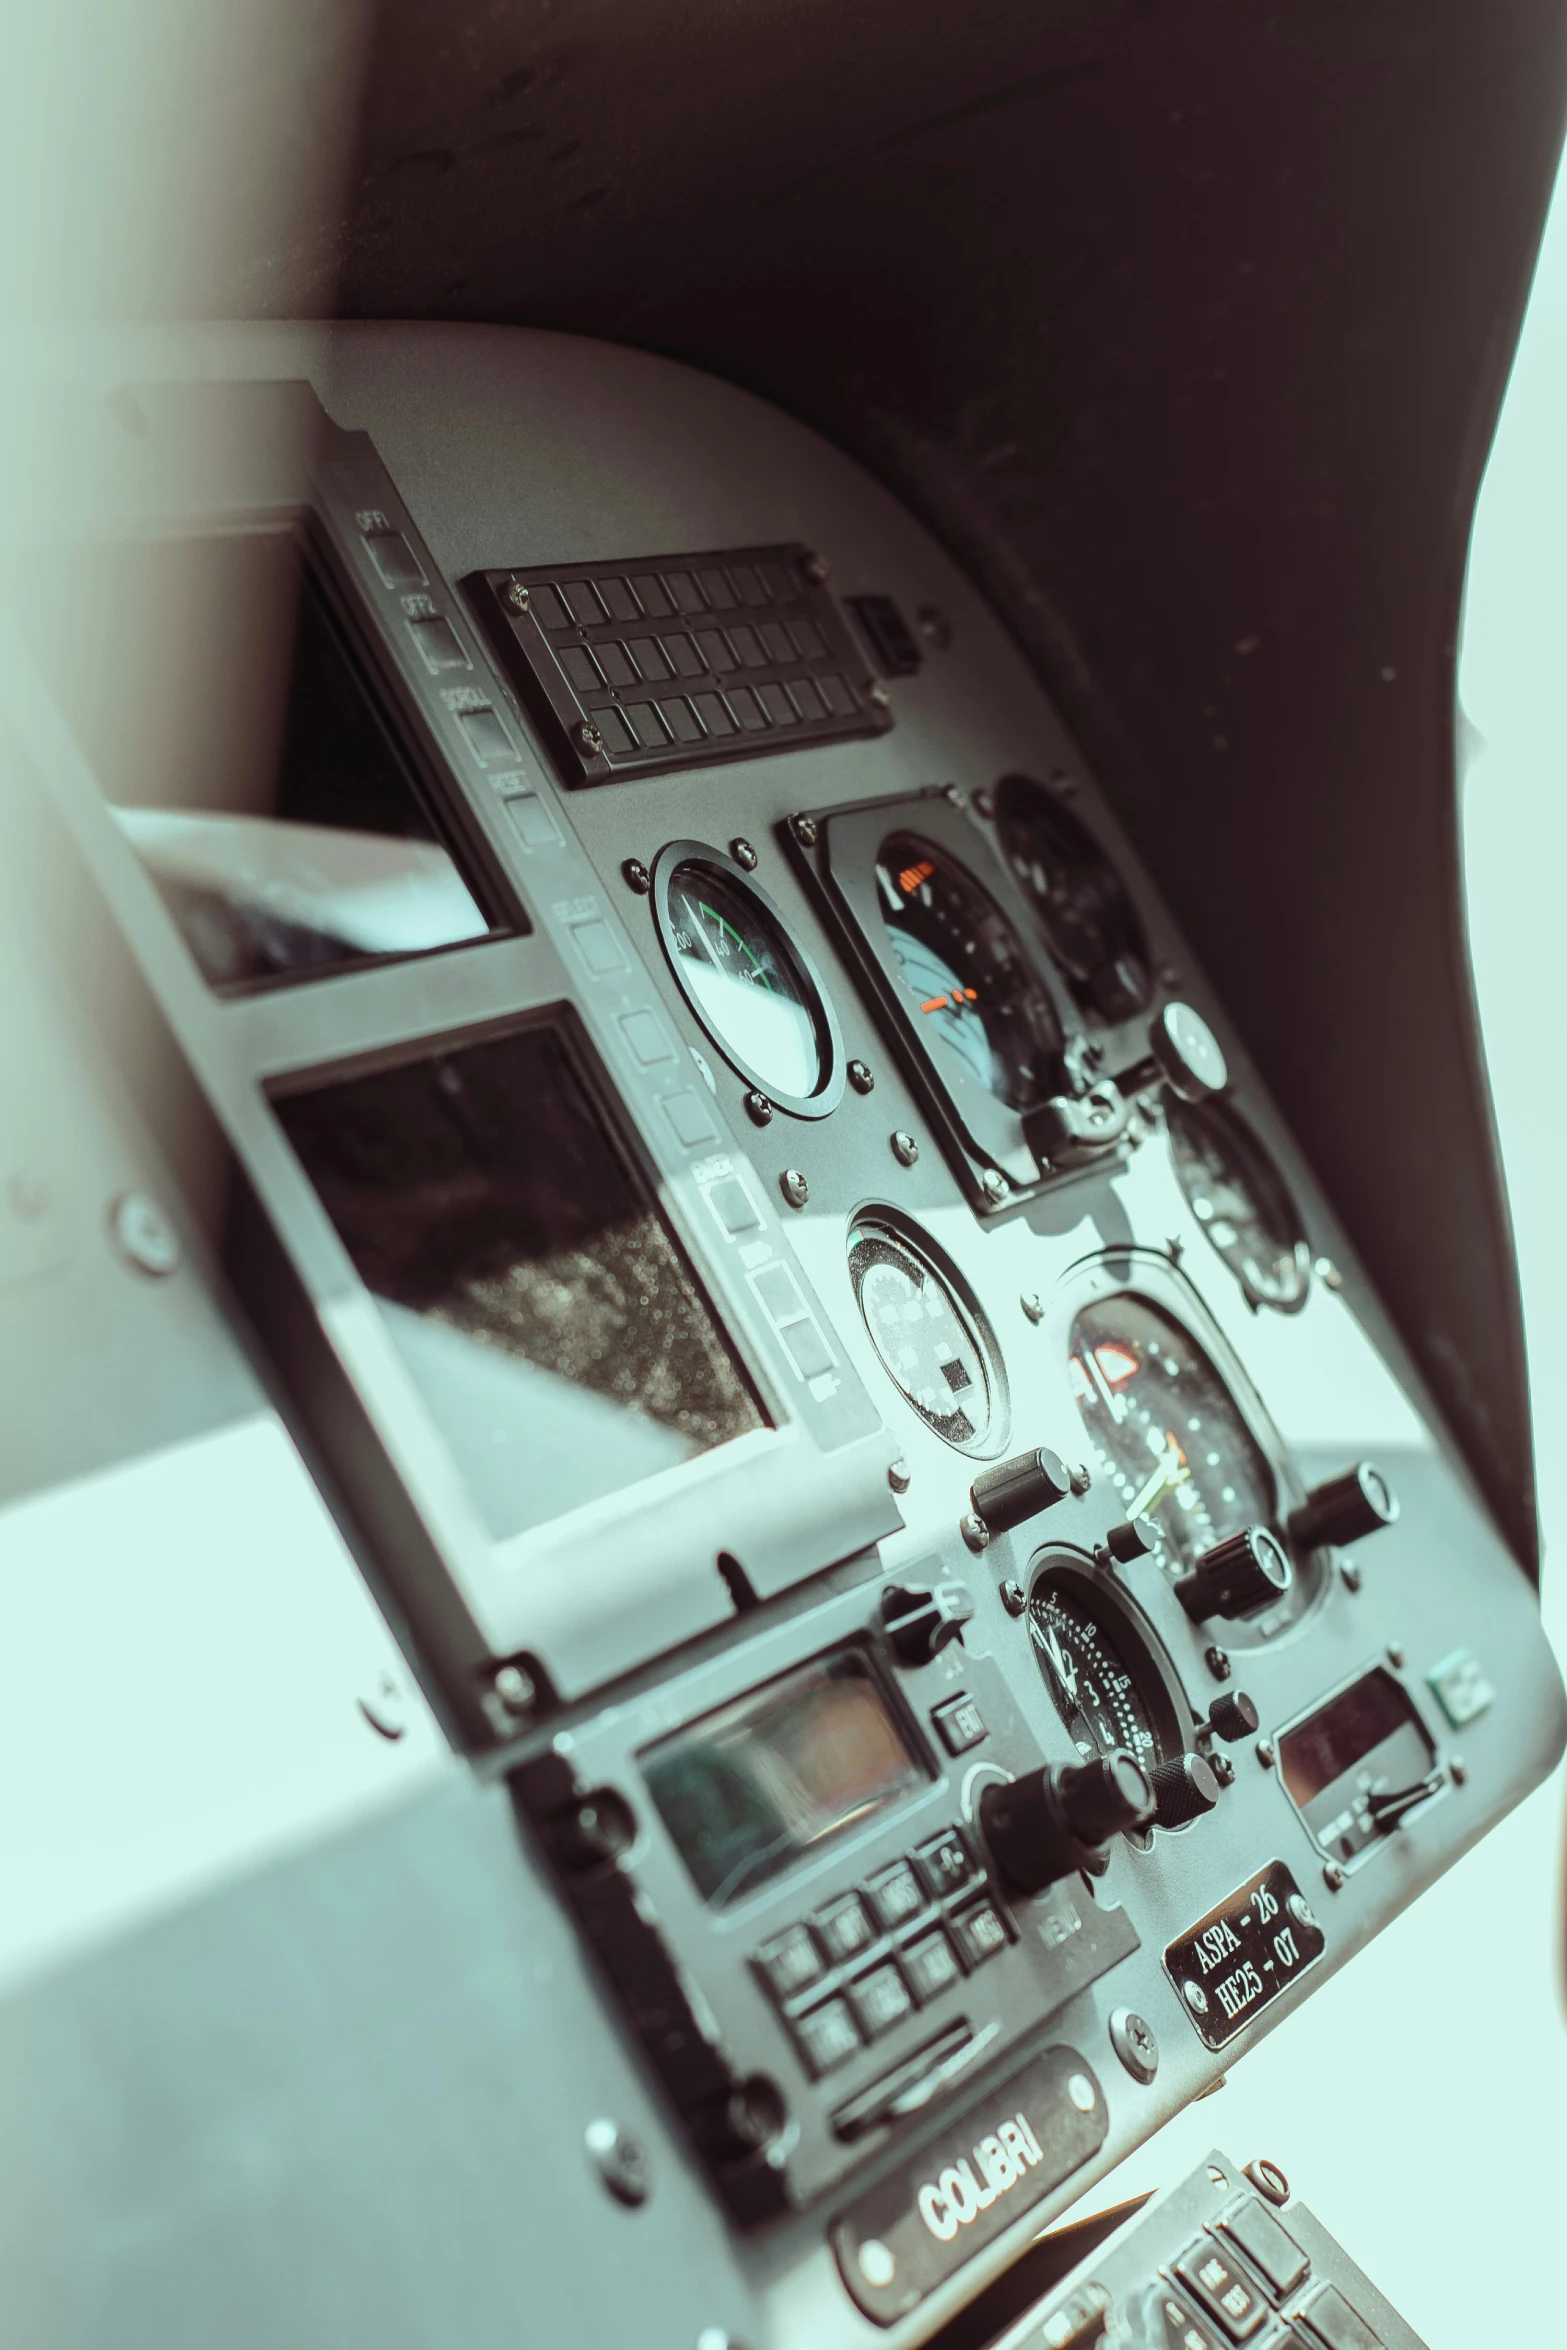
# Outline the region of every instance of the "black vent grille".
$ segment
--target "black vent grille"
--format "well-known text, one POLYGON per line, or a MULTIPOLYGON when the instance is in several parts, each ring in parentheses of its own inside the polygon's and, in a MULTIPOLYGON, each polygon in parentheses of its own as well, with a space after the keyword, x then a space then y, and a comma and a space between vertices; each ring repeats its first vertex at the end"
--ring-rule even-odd
POLYGON ((465 581, 508 673, 572 787, 884 731, 893 724, 885 688, 871 679, 807 548, 785 545, 697 555, 478 573, 465 581))

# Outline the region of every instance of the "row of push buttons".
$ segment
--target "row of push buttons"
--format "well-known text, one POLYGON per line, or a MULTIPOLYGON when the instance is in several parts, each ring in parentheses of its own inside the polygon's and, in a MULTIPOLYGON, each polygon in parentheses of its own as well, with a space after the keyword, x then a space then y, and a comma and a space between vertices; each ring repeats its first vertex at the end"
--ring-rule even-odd
POLYGON ((973 1969, 1004 1947, 1009 1937, 1003 1920, 989 1900, 963 1900, 947 1918, 932 1921, 928 1932, 915 1933, 841 1985, 835 1993, 796 2013, 793 2003, 822 1983, 829 1970, 849 1965, 886 1937, 923 1920, 933 1905, 972 1892, 980 1872, 959 1830, 950 1827, 803 1922, 774 1938, 758 1953, 757 1964, 775 1998, 785 2006, 789 2025, 809 2069, 817 2077, 837 2067, 868 2041, 876 2041, 958 1981, 963 1968, 973 1969))
MULTIPOLYGON (((1221 2213, 1214 2227, 1174 2263, 1170 2274, 1223 2329, 1224 2339, 1239 2344, 1257 2333, 1270 2315, 1270 2305, 1291 2296, 1310 2274, 1310 2258, 1279 2219, 1254 2197, 1247 2195, 1221 2213), (1237 2247, 1245 2259, 1237 2262, 1231 2247, 1237 2247)), ((1380 2338, 1334 2286, 1323 2284, 1293 2313, 1292 2324, 1305 2330, 1270 2339, 1273 2350, 1322 2350, 1382 2350, 1380 2338)), ((1165 2308, 1169 2338, 1184 2350, 1223 2350, 1220 2339, 1172 2299, 1165 2308)))

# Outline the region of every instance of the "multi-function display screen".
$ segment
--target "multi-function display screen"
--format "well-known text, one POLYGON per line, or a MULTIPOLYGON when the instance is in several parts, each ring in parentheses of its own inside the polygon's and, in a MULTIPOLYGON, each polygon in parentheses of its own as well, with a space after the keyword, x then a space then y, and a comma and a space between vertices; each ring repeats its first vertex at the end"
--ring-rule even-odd
POLYGON ((494 1538, 509 1537, 764 1425, 758 1404, 673 1239, 615 1144, 559 1031, 534 1027, 276 1097, 273 1106, 367 1288, 378 1301, 395 1345, 494 1538))
POLYGON ((830 1839, 922 1789, 929 1775, 911 1750, 865 1657, 852 1649, 811 1663, 709 1715, 653 1748, 641 1760, 651 1794, 702 1896, 716 1908, 739 1900, 830 1839))
POLYGON ((1279 1758, 1284 1782, 1292 1799, 1303 1810, 1401 1730, 1409 1732, 1410 1762, 1414 1776, 1429 1766, 1430 1744, 1403 1689, 1391 1675, 1378 1668, 1362 1677, 1328 1705, 1280 1741, 1279 1758))

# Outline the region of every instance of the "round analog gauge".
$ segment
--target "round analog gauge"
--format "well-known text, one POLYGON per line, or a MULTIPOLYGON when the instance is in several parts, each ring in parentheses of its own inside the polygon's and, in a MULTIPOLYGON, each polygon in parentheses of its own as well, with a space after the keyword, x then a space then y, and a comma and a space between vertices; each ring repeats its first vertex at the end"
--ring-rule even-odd
POLYGON ((850 1233, 849 1265, 856 1298, 876 1352, 891 1379, 921 1419, 948 1443, 968 1453, 989 1450, 1001 1418, 1003 1390, 999 1364, 976 1319, 961 1302, 954 1284, 920 1250, 889 1226, 868 1219, 856 1223, 850 1233))
POLYGON ((1272 1523, 1276 1514, 1276 1487, 1271 1469, 1218 1371, 1187 1330, 1136 1293, 1120 1292, 1080 1310, 1072 1326, 1068 1373, 1083 1423, 1130 1517, 1149 1515, 1158 1527, 1165 1563, 1187 1567, 1214 1544, 1251 1525, 1272 1523))
POLYGON ((1293 1313, 1305 1304, 1309 1289, 1312 1257, 1301 1220, 1283 1181, 1257 1141, 1230 1110, 1215 1103, 1190 1104, 1172 1095, 1167 1101, 1168 1131, 1176 1174, 1194 1216, 1253 1304, 1293 1313))
POLYGON ((997 787, 995 824, 1003 856, 1038 913, 1050 951, 1080 1002, 1106 1019, 1123 1020, 1145 1008, 1151 996, 1148 948, 1142 926, 1123 882, 1088 829, 1040 787, 1023 777, 1008 777, 997 787))
POLYGON ((1081 1755, 1090 1757, 1125 1747, 1149 1770, 1179 1746, 1161 1690, 1156 1696, 1152 1668, 1128 1661, 1129 1636, 1111 1629, 1104 1616, 1087 1604, 1074 1577, 1046 1576, 1036 1583, 1029 1601, 1027 1621, 1039 1668, 1054 1707, 1081 1755))
POLYGON ((659 878, 658 913, 665 946, 683 992, 713 1039, 739 1071, 770 1098, 790 1108, 831 1107, 825 1096, 837 1057, 836 1027, 822 987, 774 908, 754 885, 704 858, 683 857, 659 878))
POLYGON ((919 1030, 956 1059, 983 1088, 1015 1111, 1031 1109, 1051 1092, 1063 1039, 1054 1006, 1013 927, 977 882, 944 852, 912 836, 894 835, 883 843, 875 868, 887 933, 905 983, 916 1005, 919 1030))

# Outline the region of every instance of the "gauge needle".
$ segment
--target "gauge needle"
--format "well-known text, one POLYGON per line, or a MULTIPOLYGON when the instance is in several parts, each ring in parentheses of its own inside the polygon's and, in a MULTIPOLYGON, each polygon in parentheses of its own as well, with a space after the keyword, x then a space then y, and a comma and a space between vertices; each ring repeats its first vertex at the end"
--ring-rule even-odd
POLYGON ((1177 1441, 1171 1434, 1168 1438, 1166 1452, 1147 1483, 1127 1505, 1127 1517, 1132 1520, 1150 1511, 1166 1492, 1190 1476, 1190 1468, 1177 1441))

